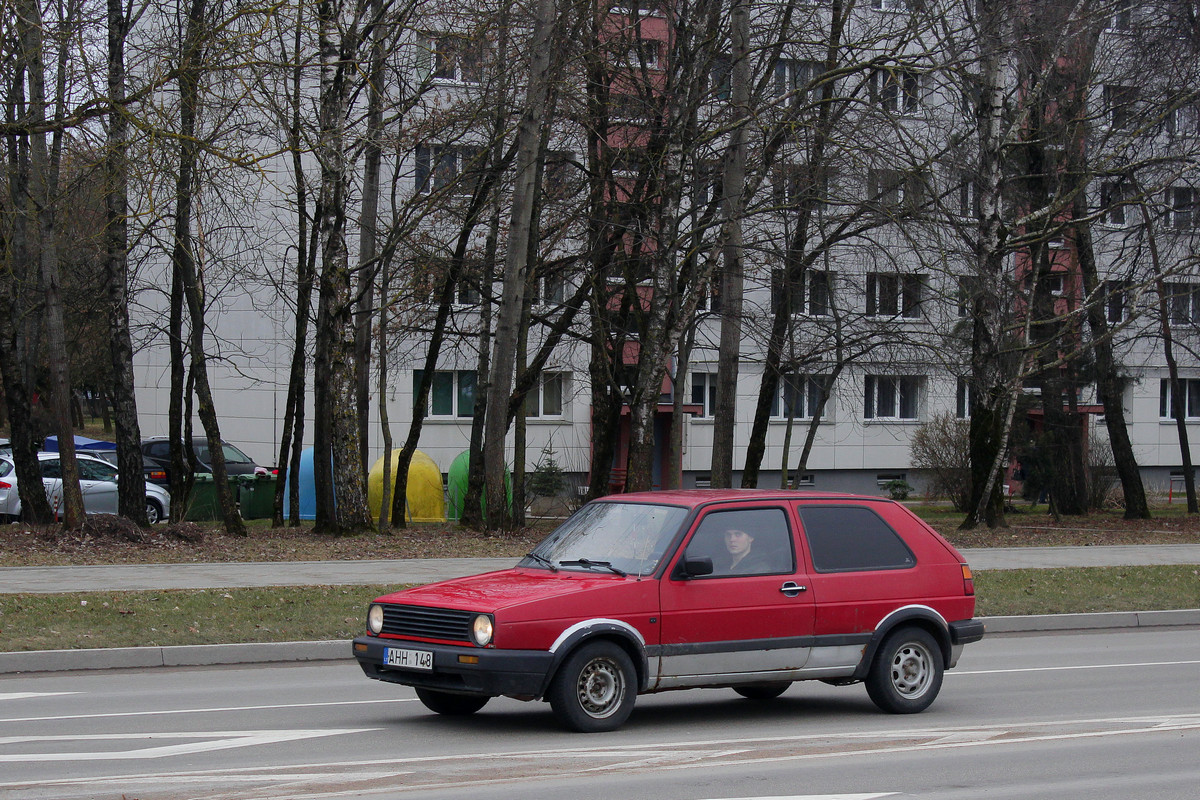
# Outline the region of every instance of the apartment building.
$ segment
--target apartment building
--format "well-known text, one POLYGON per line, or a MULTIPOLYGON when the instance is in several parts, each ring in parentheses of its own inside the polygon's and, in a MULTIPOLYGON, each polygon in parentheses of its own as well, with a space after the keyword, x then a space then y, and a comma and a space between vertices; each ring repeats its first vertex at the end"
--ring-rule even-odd
MULTIPOLYGON (((716 419, 734 418, 734 483, 739 482, 758 413, 766 419, 758 485, 778 484, 877 493, 901 480, 921 492, 926 479, 914 466, 910 443, 919 427, 941 417, 964 420, 970 413, 970 307, 977 230, 973 26, 956 3, 939 13, 898 0, 858 4, 831 48, 833 4, 815 1, 757 6, 749 24, 753 115, 732 111, 732 62, 725 14, 711 43, 682 24, 670 4, 644 1, 605 8, 593 28, 570 29, 544 167, 539 265, 530 283, 528 353, 534 353, 586 283, 596 283, 586 301, 629 329, 610 338, 615 364, 632 368, 638 356, 637 309, 618 306, 650 303, 650 265, 669 256, 677 266, 676 299, 696 299, 658 397, 654 483, 662 486, 676 467, 685 488, 708 484, 716 419), (731 120, 750 131, 741 227, 744 292, 737 397, 732 409, 717 406, 726 189, 721 179, 731 120), (613 245, 598 281, 591 252, 602 239, 613 245), (775 370, 778 386, 757 409, 765 370, 775 370), (673 426, 683 442, 679 467, 667 455, 673 426)), ((1012 314, 1007 332, 1018 339, 1036 283, 1065 318, 1101 301, 1125 378, 1123 399, 1136 454, 1149 488, 1167 491, 1182 462, 1172 410, 1160 310, 1173 330, 1189 437, 1200 429, 1200 281, 1192 255, 1197 226, 1194 154, 1200 115, 1165 78, 1134 86, 1128 65, 1150 12, 1125 4, 1099 36, 1098 69, 1112 72, 1086 84, 1097 151, 1115 154, 1097 166, 1085 200, 1104 298, 1089 297, 1079 276, 1077 246, 1067 227, 1031 245, 1052 265, 1034 281, 1030 247, 1010 247, 1003 286, 992 287, 1012 314)), ((395 310, 389 322, 388 418, 396 440, 406 433, 427 351, 437 264, 465 260, 439 355, 419 446, 444 471, 469 446, 478 380, 480 328, 489 324, 495 259, 504 246, 503 202, 497 224, 463 228, 463 217, 499 149, 482 99, 521 89, 496 77, 518 48, 503 51, 495 16, 480 20, 461 11, 432 14, 399 38, 392 59, 395 90, 421 83, 423 93, 389 134, 385 177, 395 189, 382 216, 398 226, 426 211, 398 248, 395 310)), ((219 287, 209 321, 216 358, 211 379, 225 435, 264 463, 276 460, 291 351, 289 292, 284 282, 251 281, 219 287)), ((581 312, 539 371, 524 409, 526 469, 552 457, 578 487, 588 485, 597 431, 593 413, 594 326, 599 315, 581 312)), ((279 160, 244 216, 261 230, 263 268, 288 264, 287 177, 279 160)), ((138 352, 139 400, 144 432, 165 431, 167 351, 161 336, 138 352)), ((1083 374, 1070 385, 1091 446, 1103 447, 1102 410, 1092 382, 1083 374)), ((610 488, 621 488, 631 414, 619 412, 610 488)), ((1037 386, 1029 380, 1014 430, 1038 426, 1037 386)), ((381 447, 377 405, 371 403, 370 448, 381 447)), ((1009 97, 1015 104, 1025 90, 1008 64, 1009 97)), ((1070 347, 1087 349, 1086 325, 1077 324, 1070 347)), ((504 29, 515 39, 528 27, 520 21, 504 29)), ((1049 140, 1041 150, 1061 157, 1062 146, 1049 140)))

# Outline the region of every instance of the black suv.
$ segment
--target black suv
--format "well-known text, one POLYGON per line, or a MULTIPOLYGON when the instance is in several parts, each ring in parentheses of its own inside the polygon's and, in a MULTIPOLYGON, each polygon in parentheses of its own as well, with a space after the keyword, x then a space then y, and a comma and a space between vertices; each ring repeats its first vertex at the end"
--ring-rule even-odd
MULTIPOLYGON (((153 437, 143 440, 141 445, 144 459, 148 462, 152 461, 163 469, 164 485, 169 485, 170 453, 170 441, 168 437, 153 437)), ((223 441, 222 446, 227 472, 230 476, 249 474, 266 473, 266 469, 258 465, 248 456, 231 444, 223 441)), ((207 439, 202 436, 192 438, 192 445, 197 461, 192 470, 197 473, 211 473, 211 460, 207 439)))

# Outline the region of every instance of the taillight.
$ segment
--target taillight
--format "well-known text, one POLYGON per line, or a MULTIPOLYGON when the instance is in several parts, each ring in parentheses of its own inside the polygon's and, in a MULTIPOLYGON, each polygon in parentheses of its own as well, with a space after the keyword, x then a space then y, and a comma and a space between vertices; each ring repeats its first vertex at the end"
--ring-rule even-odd
POLYGON ((166 482, 167 479, 165 471, 159 470, 150 470, 146 475, 146 479, 155 482, 166 482))
POLYGON ((974 595, 975 591, 972 572, 970 568, 966 563, 961 563, 961 569, 963 580, 964 594, 970 596, 974 595))
POLYGON ((0 489, 9 489, 13 488, 11 483, 0 480, 0 489))

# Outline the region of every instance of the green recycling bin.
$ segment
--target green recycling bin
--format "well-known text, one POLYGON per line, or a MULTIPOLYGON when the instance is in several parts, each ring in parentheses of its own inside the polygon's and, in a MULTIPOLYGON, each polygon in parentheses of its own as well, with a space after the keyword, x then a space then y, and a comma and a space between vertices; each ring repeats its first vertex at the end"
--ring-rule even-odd
POLYGON ((277 475, 238 475, 238 494, 242 519, 250 520, 270 518, 273 513, 277 475))
POLYGON ((212 475, 208 473, 197 473, 194 477, 194 483, 189 497, 184 519, 188 521, 209 521, 221 519, 220 507, 216 492, 216 487, 212 475))

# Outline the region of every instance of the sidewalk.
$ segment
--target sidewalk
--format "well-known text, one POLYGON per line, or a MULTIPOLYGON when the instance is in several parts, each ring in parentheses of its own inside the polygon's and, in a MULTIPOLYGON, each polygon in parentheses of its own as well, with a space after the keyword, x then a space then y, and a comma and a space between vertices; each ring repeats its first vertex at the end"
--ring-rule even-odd
MULTIPOLYGON (((359 561, 231 563, 0 568, 0 593, 12 594, 185 589, 307 585, 392 585, 425 583, 513 566, 515 558, 467 558, 463 559, 404 559, 359 561)), ((0 653, 0 674, 87 669, 294 662, 351 658, 348 641, 337 641, 124 648, 0 653)), ((1174 545, 965 549, 961 552, 975 571, 1033 568, 1200 564, 1200 544, 1174 545)), ((1163 626, 1200 626, 1200 609, 1177 611, 1157 611, 985 618, 989 634, 1163 626)))
MULTIPOLYGON (((0 568, 0 593, 55 593, 118 590, 122 591, 312 585, 357 585, 425 583, 511 567, 517 558, 443 558, 304 562, 276 562, 120 565, 0 568)), ((1200 564, 1200 544, 1130 546, 981 548, 960 550, 974 571, 1033 568, 1200 564)))

